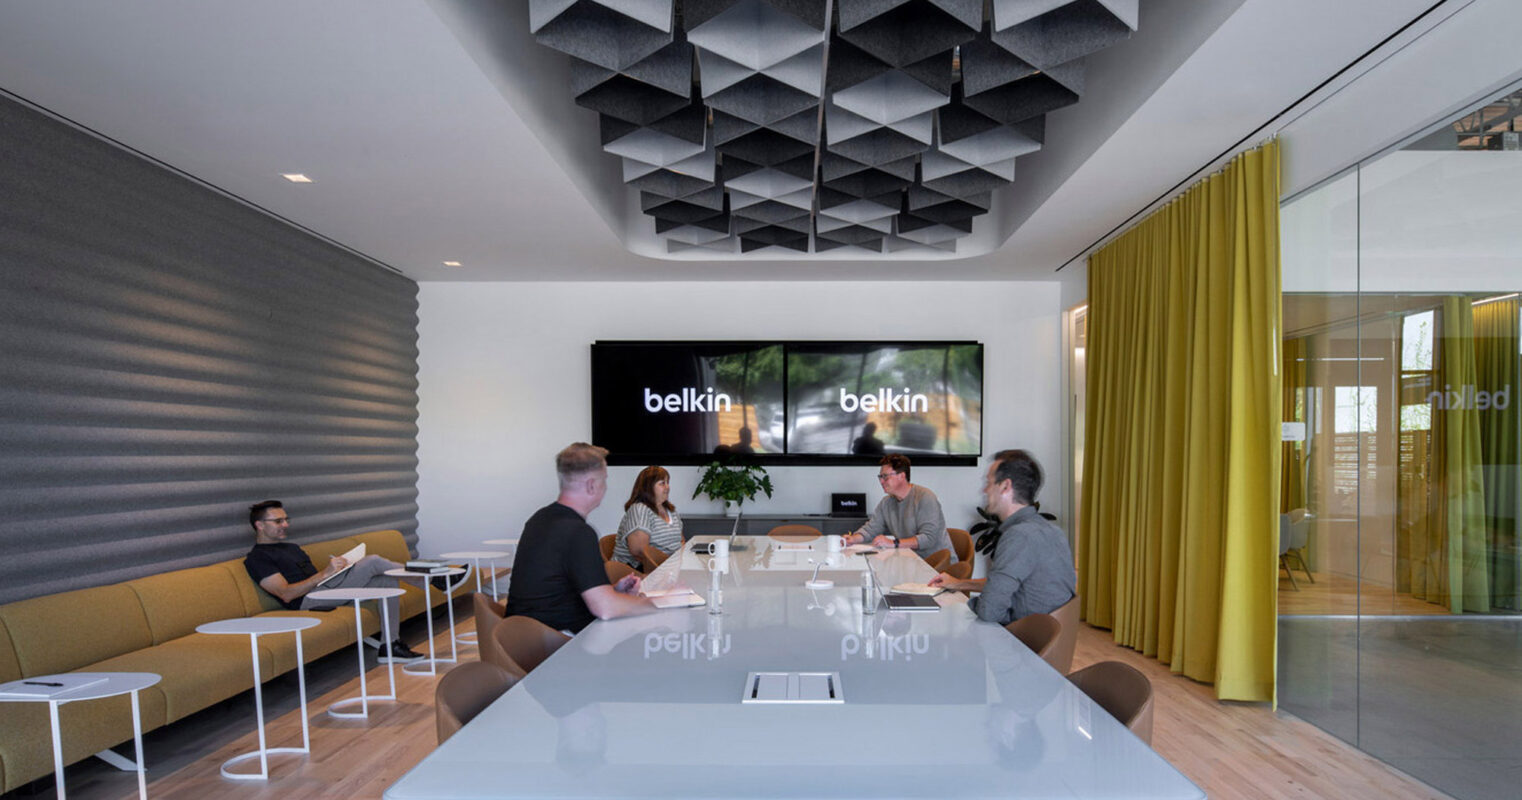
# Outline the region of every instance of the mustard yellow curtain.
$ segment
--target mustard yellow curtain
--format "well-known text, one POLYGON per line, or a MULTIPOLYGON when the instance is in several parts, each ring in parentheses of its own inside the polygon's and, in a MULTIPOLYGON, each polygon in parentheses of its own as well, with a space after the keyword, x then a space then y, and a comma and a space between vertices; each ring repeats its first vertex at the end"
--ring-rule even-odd
POLYGON ((1085 619, 1113 630, 1116 641, 1157 657, 1188 677, 1213 683, 1221 699, 1269 700, 1274 694, 1280 454, 1280 272, 1278 246, 1279 147, 1275 141, 1239 157, 1090 258, 1086 422, 1079 583, 1085 619))
POLYGON ((1474 316, 1470 298, 1463 296, 1444 297, 1435 348, 1439 402, 1433 408, 1433 477, 1425 553, 1419 552, 1413 542, 1413 596, 1447 606, 1452 613, 1490 611, 1484 484, 1480 466, 1480 415, 1474 400, 1477 378, 1474 339, 1474 316))
POLYGON ((1522 406, 1514 398, 1522 373, 1522 300, 1515 298, 1472 305, 1475 342, 1477 389, 1475 394, 1478 417, 1492 608, 1522 610, 1522 550, 1518 550, 1520 518, 1518 504, 1522 489, 1522 406))

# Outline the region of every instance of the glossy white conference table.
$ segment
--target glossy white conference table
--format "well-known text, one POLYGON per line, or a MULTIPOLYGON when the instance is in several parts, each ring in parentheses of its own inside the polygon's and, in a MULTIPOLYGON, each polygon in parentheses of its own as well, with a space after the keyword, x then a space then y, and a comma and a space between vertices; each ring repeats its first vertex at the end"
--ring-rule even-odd
MULTIPOLYGON (((768 537, 754 537, 748 551, 731 554, 723 585, 723 615, 713 616, 703 606, 608 622, 595 622, 386 791, 386 798, 569 798, 573 797, 730 798, 1201 798, 1205 794, 998 625, 979 622, 958 595, 941 595, 942 611, 861 614, 860 576, 866 556, 843 557, 819 574, 836 582, 834 589, 813 591, 802 586, 822 552, 780 552, 768 537), (753 705, 740 702, 749 671, 838 671, 845 703, 837 705, 753 705)), ((909 551, 870 555, 883 584, 926 580, 934 573, 909 551)), ((680 580, 706 596, 709 576, 689 546, 680 558, 670 558, 648 581, 655 586, 680 580)))

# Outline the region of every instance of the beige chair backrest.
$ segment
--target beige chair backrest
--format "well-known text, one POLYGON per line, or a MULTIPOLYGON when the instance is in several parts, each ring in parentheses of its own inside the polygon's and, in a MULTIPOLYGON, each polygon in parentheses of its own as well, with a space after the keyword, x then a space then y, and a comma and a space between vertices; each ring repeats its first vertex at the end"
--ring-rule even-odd
POLYGON ((773 527, 769 532, 767 536, 802 540, 817 538, 823 535, 818 528, 804 524, 786 524, 773 527))
POLYGON ((635 569, 629 565, 621 562, 609 560, 605 562, 605 568, 608 579, 610 583, 615 584, 620 580, 630 574, 638 573, 635 569))
POLYGON ((1061 632, 1061 626, 1052 615, 1039 613, 1025 616, 1006 625, 1008 631, 1044 660, 1056 668, 1057 664, 1052 664, 1052 655, 1061 632))
POLYGON ((924 559, 929 566, 938 572, 946 568, 950 564, 951 552, 949 549, 942 549, 928 555, 924 559))
POLYGON ((954 551, 959 562, 972 562, 974 558, 973 545, 972 539, 968 531, 962 529, 948 528, 947 531, 954 551))
POLYGON ((973 563, 970 559, 966 561, 960 561, 944 568, 944 572, 959 580, 966 580, 970 578, 973 570, 973 563))
POLYGON ((571 638, 530 617, 517 615, 505 618, 493 632, 497 643, 509 659, 527 673, 532 671, 571 638))
POLYGON ((439 744, 443 743, 516 683, 520 678, 493 664, 482 662, 465 662, 457 665, 439 679, 436 689, 436 725, 439 744))
POLYGON ((599 537, 599 546, 602 557, 604 561, 611 560, 616 546, 616 535, 611 534, 599 537))
POLYGON ((480 660, 495 665, 520 678, 527 674, 501 648, 494 635, 496 629, 504 619, 505 605, 491 599, 488 594, 478 592, 473 594, 473 606, 477 637, 478 651, 480 660))
POLYGON ((649 544, 646 544, 640 555, 640 559, 646 574, 652 572, 662 564, 670 555, 649 544))
POLYGON ((1095 702, 1129 729, 1151 747, 1153 720, 1153 692, 1150 682, 1144 674, 1127 664, 1116 661, 1104 661, 1071 673, 1067 678, 1095 702))
POLYGON ((1078 632, 1080 627, 1080 598, 1076 594, 1072 599, 1051 613, 1061 627, 1060 633, 1049 661, 1059 672, 1065 674, 1071 670, 1078 632))

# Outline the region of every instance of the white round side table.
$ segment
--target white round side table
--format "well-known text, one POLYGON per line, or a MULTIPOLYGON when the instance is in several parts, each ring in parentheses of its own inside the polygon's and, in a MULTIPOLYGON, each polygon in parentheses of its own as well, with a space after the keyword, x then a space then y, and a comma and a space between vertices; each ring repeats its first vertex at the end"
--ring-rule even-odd
MULTIPOLYGON (((476 589, 478 593, 482 591, 481 568, 481 561, 486 561, 492 571, 493 579, 488 582, 494 602, 498 597, 495 579, 496 567, 496 561, 509 555, 506 551, 457 551, 440 554, 439 558, 450 560, 469 560, 472 565, 471 569, 475 577, 476 589)), ((455 638, 460 644, 475 644, 478 640, 475 632, 460 633, 455 638)))
MULTIPOLYGON (((356 629, 356 645, 358 656, 361 694, 357 697, 340 700, 328 705, 328 715, 339 718, 367 718, 369 701, 396 701, 395 688, 394 661, 387 661, 389 689, 388 695, 368 695, 364 654, 364 637, 360 612, 362 602, 367 600, 382 601, 388 598, 400 596, 405 593, 402 588, 371 587, 355 587, 312 591, 306 596, 316 600, 333 600, 353 603, 356 629), (361 706, 359 711, 341 711, 337 709, 357 703, 361 706)), ((381 635, 386 637, 389 630, 389 611, 386 602, 377 602, 381 618, 381 635)), ((383 644, 381 648, 389 650, 390 644, 383 644)))
POLYGON ((65 703, 105 698, 130 692, 136 761, 134 765, 138 776, 139 798, 147 800, 141 724, 139 692, 160 682, 161 676, 154 673, 77 672, 54 675, 35 676, 0 684, 0 702, 47 702, 49 706, 57 798, 66 799, 58 708, 65 703), (78 688, 70 689, 56 684, 78 683, 78 688), (58 690, 56 694, 41 696, 36 693, 58 690))
MULTIPOLYGON (((508 552, 508 561, 509 567, 507 572, 507 576, 511 581, 512 564, 516 554, 517 548, 520 540, 517 538, 495 538, 495 539, 482 540, 482 544, 495 547, 500 547, 504 549, 508 552)), ((491 582, 493 587, 494 595, 494 599, 497 599, 496 591, 497 591, 498 576, 494 575, 491 582)))
POLYGON ((254 682, 259 750, 232 757, 223 763, 220 770, 223 777, 236 780, 268 780, 268 755, 273 754, 308 754, 310 749, 304 669, 304 658, 301 631, 319 625, 321 620, 307 617, 281 617, 262 616, 222 620, 197 626, 197 632, 209 634, 249 636, 254 682), (258 636, 292 632, 296 642, 296 664, 301 709, 302 747, 267 748, 262 697, 262 678, 259 665, 258 636), (258 756, 261 771, 257 774, 237 773, 230 771, 231 766, 258 756))
POLYGON ((457 653, 454 630, 455 626, 452 602, 449 601, 447 594, 445 603, 448 613, 451 649, 451 656, 447 659, 438 658, 435 649, 432 619, 431 588, 431 578, 439 576, 449 577, 462 575, 466 572, 463 568, 452 567, 446 570, 435 572, 421 572, 404 569, 387 570, 384 574, 394 577, 405 578, 423 578, 422 583, 425 593, 425 605, 424 614, 427 625, 429 658, 412 662, 403 665, 403 672, 409 674, 422 674, 422 666, 427 665, 427 675, 436 675, 438 663, 456 663, 457 653))

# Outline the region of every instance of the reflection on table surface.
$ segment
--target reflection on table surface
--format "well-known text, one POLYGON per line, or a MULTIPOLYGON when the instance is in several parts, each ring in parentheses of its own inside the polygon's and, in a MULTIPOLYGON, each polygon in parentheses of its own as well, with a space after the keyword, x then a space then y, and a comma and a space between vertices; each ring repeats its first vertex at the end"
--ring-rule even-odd
MULTIPOLYGON (((837 582, 833 589, 811 590, 803 586, 817 560, 829 557, 821 540, 817 552, 779 550, 765 537, 743 537, 754 547, 731 555, 723 581, 723 615, 710 615, 703 606, 592 624, 386 792, 389 798, 646 796, 681 797, 978 797, 1203 797, 1198 789, 999 626, 978 622, 959 594, 942 595, 943 609, 930 613, 862 612, 860 578, 868 558, 883 584, 925 581, 935 573, 911 551, 842 557, 819 572, 837 582), (750 671, 838 671, 845 703, 825 706, 754 706, 739 703, 750 671)), ((706 595, 708 557, 687 553, 667 560, 648 580, 653 585, 684 583, 706 595)))

